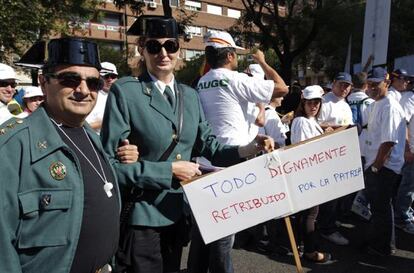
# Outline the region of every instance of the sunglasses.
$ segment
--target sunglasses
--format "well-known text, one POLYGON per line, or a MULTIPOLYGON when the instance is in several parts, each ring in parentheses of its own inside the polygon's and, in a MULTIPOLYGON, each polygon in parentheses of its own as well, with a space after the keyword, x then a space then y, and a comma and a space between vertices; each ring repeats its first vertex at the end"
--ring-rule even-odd
POLYGON ((12 88, 16 88, 17 84, 15 81, 0 81, 0 87, 6 87, 11 86, 12 88))
POLYGON ((162 45, 159 41, 155 40, 150 40, 145 43, 145 47, 150 54, 156 54, 160 53, 161 49, 164 48, 165 48, 166 52, 170 54, 172 53, 176 53, 178 51, 179 47, 179 42, 176 40, 169 40, 165 41, 162 45))
POLYGON ((102 77, 105 79, 116 79, 119 77, 115 74, 110 74, 112 73, 108 74, 107 74, 102 77))
POLYGON ((72 72, 62 72, 64 73, 56 74, 46 74, 46 77, 53 78, 57 79, 60 85, 71 88, 75 89, 81 84, 82 80, 85 80, 89 90, 93 91, 97 91, 102 89, 104 84, 103 80, 99 77, 92 77, 82 78, 78 73, 72 72))

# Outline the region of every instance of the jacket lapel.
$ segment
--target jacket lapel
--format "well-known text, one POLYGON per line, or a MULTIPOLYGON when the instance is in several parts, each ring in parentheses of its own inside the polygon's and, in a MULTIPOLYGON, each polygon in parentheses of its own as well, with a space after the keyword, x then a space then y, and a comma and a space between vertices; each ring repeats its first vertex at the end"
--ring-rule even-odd
POLYGON ((172 122, 175 128, 177 128, 177 117, 167 100, 163 96, 161 93, 153 83, 148 73, 146 73, 139 77, 139 79, 142 85, 142 90, 146 95, 150 96, 150 106, 166 118, 172 122))
POLYGON ((27 118, 27 122, 29 123, 29 127, 31 156, 31 161, 34 162, 52 153, 56 150, 63 147, 67 147, 61 139, 60 135, 57 132, 43 107, 39 107, 39 109, 32 114, 27 118), (39 127, 43 129, 39 130, 39 127))

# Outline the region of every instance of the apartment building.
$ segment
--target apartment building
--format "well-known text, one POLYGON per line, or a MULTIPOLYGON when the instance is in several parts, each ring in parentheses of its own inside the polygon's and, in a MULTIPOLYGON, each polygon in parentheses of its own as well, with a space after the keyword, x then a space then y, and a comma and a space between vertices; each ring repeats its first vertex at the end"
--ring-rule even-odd
MULTIPOLYGON (((237 20, 241 15, 243 8, 241 0, 209 0, 205 1, 185 0, 170 0, 174 18, 179 18, 179 11, 178 7, 183 8, 190 13, 195 13, 196 15, 191 25, 187 25, 185 38, 181 44, 182 49, 180 57, 181 63, 203 53, 204 48, 203 39, 203 35, 209 30, 226 30, 236 23, 237 20)), ((81 30, 73 30, 73 35, 100 41, 117 50, 123 51, 127 47, 129 52, 129 56, 136 56, 139 54, 135 44, 137 36, 133 36, 125 35, 125 30, 129 28, 136 18, 128 6, 124 9, 118 9, 111 0, 108 0, 98 7, 102 14, 97 21, 92 20, 87 23, 80 25, 81 30)), ((144 14, 155 15, 163 15, 163 10, 161 0, 143 0, 145 6, 143 9, 144 14)))

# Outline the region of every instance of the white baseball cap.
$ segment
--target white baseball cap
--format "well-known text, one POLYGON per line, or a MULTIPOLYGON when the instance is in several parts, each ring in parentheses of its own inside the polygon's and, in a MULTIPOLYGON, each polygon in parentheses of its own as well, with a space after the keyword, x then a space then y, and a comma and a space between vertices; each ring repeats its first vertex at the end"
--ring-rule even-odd
POLYGON ((102 62, 101 64, 102 68, 100 72, 101 76, 104 76, 108 74, 113 74, 118 75, 117 69, 115 65, 113 63, 107 62, 102 62))
POLYGON ((321 86, 317 85, 311 85, 313 86, 308 86, 303 90, 302 91, 302 96, 303 98, 308 100, 317 98, 321 99, 324 93, 324 92, 321 86))
POLYGON ((17 79, 16 74, 13 68, 5 64, 1 63, 0 64, 0 80, 13 79, 17 79))
POLYGON ((265 73, 262 68, 259 64, 250 64, 248 68, 249 71, 251 75, 255 78, 257 78, 264 79, 265 75, 265 73))
POLYGON ((44 96, 43 92, 42 92, 41 88, 34 86, 29 86, 24 89, 24 94, 23 98, 29 98, 39 96, 44 96))
POLYGON ((235 41, 229 33, 224 31, 210 31, 212 30, 208 31, 204 38, 204 43, 205 41, 206 46, 211 46, 215 48, 225 48, 229 47, 244 50, 246 49, 244 48, 236 45, 235 41))

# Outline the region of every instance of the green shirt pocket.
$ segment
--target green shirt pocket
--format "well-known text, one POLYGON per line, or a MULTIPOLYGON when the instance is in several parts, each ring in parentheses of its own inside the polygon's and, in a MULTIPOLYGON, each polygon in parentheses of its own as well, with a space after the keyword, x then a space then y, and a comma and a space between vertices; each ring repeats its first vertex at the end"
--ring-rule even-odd
POLYGON ((65 245, 68 243, 69 230, 71 220, 70 209, 72 205, 72 189, 36 189, 31 191, 22 192, 18 194, 21 211, 21 224, 18 237, 18 248, 22 249, 36 247, 41 247, 65 245))

